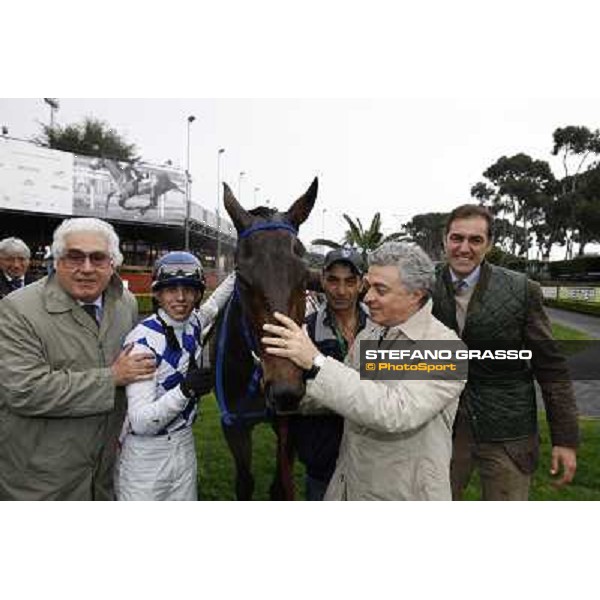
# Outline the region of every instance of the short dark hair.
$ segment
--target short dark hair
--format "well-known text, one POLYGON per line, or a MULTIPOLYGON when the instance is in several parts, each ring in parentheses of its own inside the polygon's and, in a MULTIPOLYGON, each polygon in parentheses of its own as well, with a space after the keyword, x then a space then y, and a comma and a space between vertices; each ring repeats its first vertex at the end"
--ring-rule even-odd
POLYGON ((451 212, 447 220, 445 230, 445 235, 449 234, 450 226, 454 220, 480 217, 485 219, 487 223, 488 237, 490 241, 493 239, 494 219, 493 215, 486 207, 475 204, 465 204, 457 207, 451 212))

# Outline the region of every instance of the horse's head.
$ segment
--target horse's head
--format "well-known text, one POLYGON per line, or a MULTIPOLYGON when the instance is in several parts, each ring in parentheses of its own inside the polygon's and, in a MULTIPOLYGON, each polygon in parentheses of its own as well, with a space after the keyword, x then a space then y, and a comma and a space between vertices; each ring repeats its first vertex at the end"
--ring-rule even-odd
MULTIPOLYGON (((307 268, 303 260, 305 250, 297 235, 298 228, 308 217, 313 207, 317 196, 318 181, 316 177, 309 189, 284 212, 262 207, 248 211, 241 207, 229 187, 225 184, 224 201, 225 207, 238 232, 238 242, 236 252, 236 265, 237 283, 244 310, 255 340, 259 341, 263 334, 262 326, 266 323, 276 323, 272 314, 276 311, 289 315, 298 325, 303 323, 305 311, 305 296, 307 268)), ((257 347, 262 366, 264 391, 268 402, 279 414, 296 410, 305 390, 301 370, 288 360, 272 356, 264 352, 264 348, 258 342, 257 347)))

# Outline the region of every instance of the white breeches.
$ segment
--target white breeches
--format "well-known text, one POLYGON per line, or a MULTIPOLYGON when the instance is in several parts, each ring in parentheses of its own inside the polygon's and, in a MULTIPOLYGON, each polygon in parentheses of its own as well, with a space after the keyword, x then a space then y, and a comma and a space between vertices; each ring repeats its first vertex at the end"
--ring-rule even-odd
POLYGON ((197 500, 197 463, 194 439, 192 429, 188 427, 175 433, 161 436, 142 436, 129 434, 124 438, 116 475, 116 490, 118 500, 197 500))

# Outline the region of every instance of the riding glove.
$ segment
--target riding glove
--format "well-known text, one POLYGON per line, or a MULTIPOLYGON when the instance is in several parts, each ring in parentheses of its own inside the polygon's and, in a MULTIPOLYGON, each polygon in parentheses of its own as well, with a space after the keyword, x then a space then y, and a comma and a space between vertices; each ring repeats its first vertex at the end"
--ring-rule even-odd
POLYGON ((205 368, 199 369, 195 362, 192 361, 189 367, 185 378, 180 384, 181 391, 186 398, 191 399, 196 399, 210 392, 213 386, 213 370, 210 368, 205 368))

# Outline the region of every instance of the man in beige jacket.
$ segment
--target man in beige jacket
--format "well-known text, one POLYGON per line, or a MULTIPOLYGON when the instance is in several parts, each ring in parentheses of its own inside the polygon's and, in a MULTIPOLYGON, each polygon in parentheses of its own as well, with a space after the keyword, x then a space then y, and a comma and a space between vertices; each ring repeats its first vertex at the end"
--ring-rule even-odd
POLYGON ((113 500, 113 472, 117 442, 125 410, 124 385, 153 375, 155 361, 120 349, 125 337, 137 320, 136 300, 123 286, 115 271, 122 261, 117 234, 108 223, 95 219, 67 219, 55 230, 52 250, 56 273, 8 295, 0 303, 0 500, 113 500))
POLYGON ((284 315, 274 314, 282 326, 264 325, 265 330, 274 336, 262 338, 269 353, 288 358, 307 371, 307 397, 345 417, 345 427, 337 467, 324 499, 333 500, 451 500, 449 472, 452 449, 452 426, 460 394, 466 382, 461 379, 435 378, 416 380, 373 381, 360 379, 360 340, 432 340, 456 343, 459 337, 432 316, 430 296, 435 278, 433 263, 419 247, 397 242, 388 242, 369 256, 369 270, 365 278, 368 288, 364 301, 369 308, 374 325, 365 328, 359 335, 344 364, 320 354, 308 337, 296 324, 284 315))

